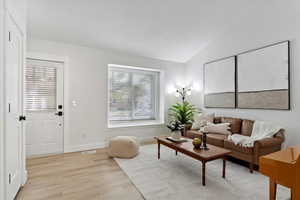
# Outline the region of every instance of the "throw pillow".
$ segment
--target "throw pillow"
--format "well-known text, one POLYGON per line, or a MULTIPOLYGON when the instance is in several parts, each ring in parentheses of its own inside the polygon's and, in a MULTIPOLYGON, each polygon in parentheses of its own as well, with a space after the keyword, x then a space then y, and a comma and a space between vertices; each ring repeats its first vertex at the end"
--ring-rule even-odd
POLYGON ((214 121, 215 114, 214 113, 210 114, 201 113, 199 114, 195 114, 194 117, 194 121, 192 125, 192 129, 200 129, 202 127, 206 126, 208 122, 213 123, 214 121))
POLYGON ((209 123, 203 128, 205 132, 219 133, 220 134, 230 135, 232 133, 228 130, 230 130, 230 123, 221 123, 217 124, 209 123))

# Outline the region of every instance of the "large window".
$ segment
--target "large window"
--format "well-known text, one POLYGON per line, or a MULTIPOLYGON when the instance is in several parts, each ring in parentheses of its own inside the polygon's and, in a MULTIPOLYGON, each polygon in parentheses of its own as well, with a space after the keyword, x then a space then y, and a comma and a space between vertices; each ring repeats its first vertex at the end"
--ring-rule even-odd
POLYGON ((144 68, 142 68, 115 65, 109 64, 109 111, 108 116, 109 122, 109 126, 122 126, 148 123, 151 122, 157 122, 161 121, 160 91, 161 71, 144 68))

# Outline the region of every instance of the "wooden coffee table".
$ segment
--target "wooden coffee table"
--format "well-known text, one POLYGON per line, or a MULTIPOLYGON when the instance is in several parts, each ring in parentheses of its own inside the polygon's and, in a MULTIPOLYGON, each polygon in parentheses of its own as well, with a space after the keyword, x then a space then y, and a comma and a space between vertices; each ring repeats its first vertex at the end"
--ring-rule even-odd
POLYGON ((226 162, 226 158, 231 152, 229 150, 208 144, 207 147, 208 145, 209 150, 198 149, 194 149, 194 147, 192 143, 192 140, 188 138, 184 138, 188 140, 187 142, 179 143, 175 143, 170 141, 166 139, 166 135, 161 137, 154 137, 157 141, 158 145, 158 159, 160 159, 160 146, 161 144, 165 146, 175 150, 176 156, 178 152, 179 152, 193 158, 202 162, 202 185, 205 186, 205 181, 206 163, 217 159, 223 159, 223 166, 222 177, 225 178, 226 162))

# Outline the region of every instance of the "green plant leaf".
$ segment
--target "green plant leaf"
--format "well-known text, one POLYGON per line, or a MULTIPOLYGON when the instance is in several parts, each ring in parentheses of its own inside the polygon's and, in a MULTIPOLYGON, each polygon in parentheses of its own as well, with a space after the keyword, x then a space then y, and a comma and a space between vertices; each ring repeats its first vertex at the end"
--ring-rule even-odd
POLYGON ((184 124, 193 122, 193 118, 194 114, 198 112, 195 106, 186 101, 185 100, 182 104, 180 103, 176 103, 172 105, 169 109, 169 117, 170 117, 172 121, 177 121, 181 124, 184 124))

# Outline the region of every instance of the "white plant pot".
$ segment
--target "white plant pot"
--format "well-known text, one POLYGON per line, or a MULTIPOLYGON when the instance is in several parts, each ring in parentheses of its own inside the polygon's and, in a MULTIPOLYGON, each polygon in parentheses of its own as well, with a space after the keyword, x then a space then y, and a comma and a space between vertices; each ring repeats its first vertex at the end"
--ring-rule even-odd
POLYGON ((181 137, 181 132, 179 131, 175 131, 171 133, 171 137, 177 140, 179 140, 181 137))

